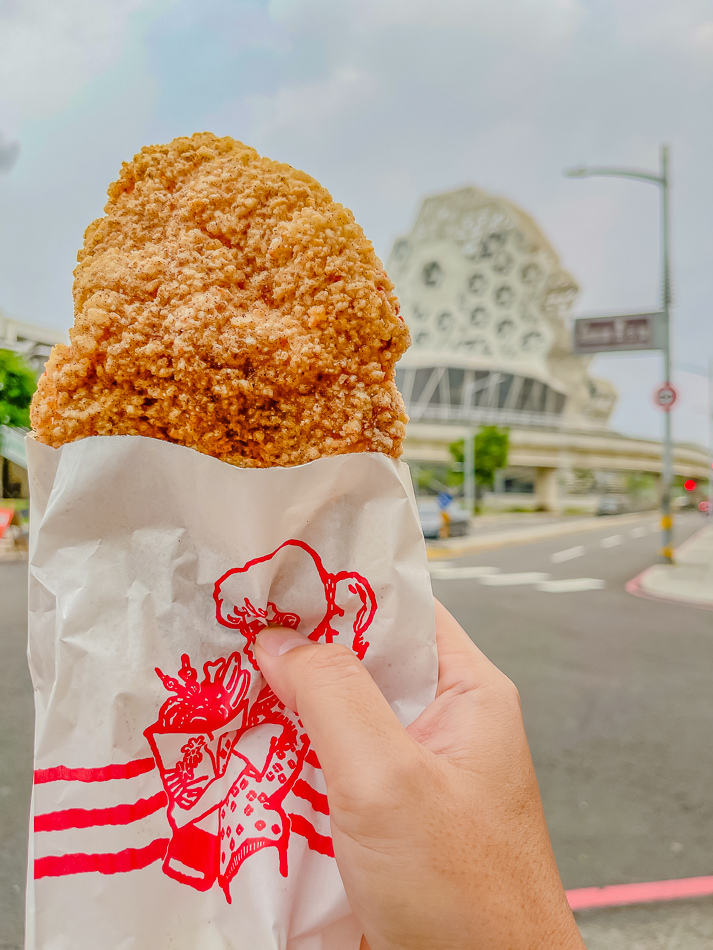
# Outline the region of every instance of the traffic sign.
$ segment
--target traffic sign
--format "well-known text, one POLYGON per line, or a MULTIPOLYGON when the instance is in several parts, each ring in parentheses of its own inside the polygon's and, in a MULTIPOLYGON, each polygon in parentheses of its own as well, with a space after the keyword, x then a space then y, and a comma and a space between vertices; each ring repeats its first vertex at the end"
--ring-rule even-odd
POLYGON ((441 492, 438 496, 437 502, 439 507, 441 511, 445 511, 449 507, 453 500, 453 496, 446 492, 441 492))
POLYGON ((585 355, 589 353, 665 349, 666 343, 666 316, 662 310, 649 313, 617 314, 609 316, 584 317, 574 320, 572 353, 585 355))
POLYGON ((678 397, 677 390, 669 383, 664 383, 654 392, 654 400, 656 404, 665 411, 669 411, 675 403, 678 397))

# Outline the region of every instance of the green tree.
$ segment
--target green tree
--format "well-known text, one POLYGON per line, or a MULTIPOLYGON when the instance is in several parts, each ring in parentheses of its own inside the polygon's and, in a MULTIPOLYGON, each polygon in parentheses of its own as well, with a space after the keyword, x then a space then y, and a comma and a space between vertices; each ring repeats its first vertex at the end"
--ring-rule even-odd
MULTIPOLYGON (((474 467, 473 471, 476 490, 476 499, 479 503, 484 489, 488 487, 492 487, 496 471, 505 467, 507 463, 509 444, 509 430, 500 428, 496 426, 485 426, 480 428, 474 437, 474 467)), ((460 476, 459 483, 463 483, 464 477, 465 446, 463 439, 449 445, 449 450, 454 460, 459 466, 458 472, 460 476)))
POLYGON ((20 357, 8 350, 0 350, 0 424, 30 428, 29 408, 32 396, 36 388, 36 383, 33 371, 20 357))

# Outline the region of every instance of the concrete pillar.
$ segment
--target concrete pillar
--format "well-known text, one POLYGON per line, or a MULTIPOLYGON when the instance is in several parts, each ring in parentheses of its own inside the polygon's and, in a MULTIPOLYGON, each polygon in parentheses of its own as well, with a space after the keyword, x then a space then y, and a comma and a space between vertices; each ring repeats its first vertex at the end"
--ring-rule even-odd
POLYGON ((558 511, 558 469, 538 467, 535 471, 536 476, 535 487, 535 498, 536 506, 539 510, 552 511, 558 511))

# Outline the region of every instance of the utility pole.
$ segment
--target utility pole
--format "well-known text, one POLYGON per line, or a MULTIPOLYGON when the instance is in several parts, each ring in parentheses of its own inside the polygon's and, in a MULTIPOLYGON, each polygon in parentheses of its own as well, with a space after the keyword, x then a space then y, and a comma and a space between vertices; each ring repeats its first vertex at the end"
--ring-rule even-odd
MULTIPOLYGON (((656 347, 662 349, 664 358, 664 386, 670 388, 671 364, 671 304, 669 196, 670 180, 669 162, 670 154, 669 145, 662 144, 660 150, 660 165, 658 174, 634 169, 607 167, 590 167, 581 166, 565 171, 565 176, 574 178, 600 177, 615 177, 641 181, 657 185, 661 190, 661 238, 662 260, 662 307, 664 326, 664 338, 661 345, 656 347)), ((673 563, 671 496, 673 479, 673 449, 670 405, 664 407, 664 434, 662 446, 661 507, 661 520, 662 540, 661 555, 666 562, 673 563)))
POLYGON ((474 512, 475 498, 474 467, 474 431, 469 425, 464 444, 464 495, 465 505, 469 518, 472 518, 474 512))
POLYGON ((709 478, 708 489, 708 505, 707 514, 709 518, 713 518, 713 356, 709 356, 708 369, 708 385, 709 407, 709 470, 708 474, 709 478))
MULTIPOLYGON (((664 380, 664 384, 670 386, 671 366, 671 340, 670 317, 671 295, 670 272, 669 201, 669 146, 664 144, 661 148, 660 169, 661 198, 662 256, 663 279, 662 283, 663 309, 665 317, 664 380)), ((674 555, 672 542, 673 534, 673 525, 671 509, 671 501, 673 478, 673 453, 671 412, 669 408, 664 413, 663 466, 661 490, 661 500, 662 556, 666 562, 672 563, 674 555)))

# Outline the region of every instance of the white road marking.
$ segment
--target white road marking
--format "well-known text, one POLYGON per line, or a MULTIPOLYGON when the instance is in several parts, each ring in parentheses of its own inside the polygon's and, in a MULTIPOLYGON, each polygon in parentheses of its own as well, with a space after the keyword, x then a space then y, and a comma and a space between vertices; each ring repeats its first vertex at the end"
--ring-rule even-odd
POLYGON ((630 533, 631 537, 636 538, 643 537, 646 533, 646 529, 643 527, 636 527, 631 529, 630 533))
POLYGON ((455 566, 453 562, 449 561, 439 561, 435 563, 429 562, 428 566, 429 572, 434 573, 432 572, 436 571, 453 568, 455 566))
POLYGON ((522 573, 500 574, 481 577, 480 583, 489 586, 510 586, 534 584, 547 580, 551 575, 547 573, 537 572, 524 572, 522 573))
POLYGON ((446 567, 440 566, 430 568, 431 577, 435 579, 467 579, 482 578, 499 573, 500 569, 495 567, 484 566, 446 567))
POLYGON ((554 553, 550 557, 551 562, 555 563, 559 563, 579 557, 585 554, 585 549, 583 545, 579 545, 568 549, 554 553))
POLYGON ((539 591, 555 593, 573 592, 591 590, 601 589, 605 588, 606 584, 604 580, 593 578, 572 578, 570 579, 552 580, 537 584, 534 588, 539 591))
POLYGON ((620 545, 622 543, 622 539, 621 535, 614 535, 600 540, 600 546, 604 548, 609 548, 620 545))

